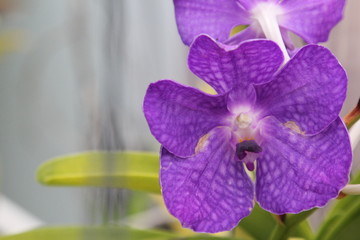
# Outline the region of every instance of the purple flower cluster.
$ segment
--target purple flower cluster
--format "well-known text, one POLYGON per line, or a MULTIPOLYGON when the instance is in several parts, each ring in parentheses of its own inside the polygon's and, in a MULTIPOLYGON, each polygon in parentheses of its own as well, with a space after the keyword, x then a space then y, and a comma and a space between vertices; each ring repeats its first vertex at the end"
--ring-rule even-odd
POLYGON ((180 35, 183 41, 186 45, 190 45, 193 39, 200 34, 205 33, 222 42, 229 44, 237 44, 245 40, 257 38, 264 38, 263 26, 260 20, 264 17, 275 17, 280 27, 282 36, 287 46, 292 48, 292 43, 288 36, 288 31, 293 32, 309 43, 315 43, 327 41, 330 30, 342 19, 342 14, 345 3, 345 0, 174 0, 176 19, 180 35), (230 38, 230 33, 233 28, 240 25, 247 25, 249 27, 230 38))
POLYGON ((331 199, 336 197, 341 189, 347 184, 352 155, 347 130, 338 116, 346 96, 347 78, 345 71, 329 50, 317 45, 308 45, 300 49, 289 61, 284 63, 283 50, 271 40, 243 40, 261 35, 251 14, 257 11, 260 6, 276 6, 281 31, 292 30, 309 42, 325 41, 330 30, 341 18, 344 1, 328 0, 324 1, 296 0, 252 0, 174 0, 179 31, 185 43, 191 44, 188 62, 190 70, 213 88, 217 94, 211 95, 170 80, 161 80, 149 86, 144 101, 144 113, 152 134, 162 144, 160 178, 163 196, 168 209, 184 226, 199 232, 218 232, 232 229, 239 221, 250 213, 256 200, 262 208, 276 214, 297 213, 309 209, 323 206, 331 199), (249 24, 248 28, 232 38, 228 38, 230 29, 238 24, 249 24), (256 181, 250 178, 245 168, 256 173, 256 181), (224 41, 241 42, 235 45, 222 44, 216 40, 224 41), (213 36, 197 35, 204 32, 213 36), (249 31, 257 34, 246 35, 249 31), (307 19, 300 23, 301 18, 307 19))

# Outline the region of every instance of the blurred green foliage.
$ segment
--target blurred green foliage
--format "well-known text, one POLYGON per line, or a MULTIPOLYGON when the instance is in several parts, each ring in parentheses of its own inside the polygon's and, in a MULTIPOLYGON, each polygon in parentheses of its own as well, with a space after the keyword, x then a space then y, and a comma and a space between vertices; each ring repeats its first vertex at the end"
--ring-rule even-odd
POLYGON ((204 234, 192 237, 179 237, 173 234, 167 232, 147 230, 139 230, 133 229, 126 227, 77 227, 74 226, 70 227, 63 227, 41 228, 27 232, 10 236, 0 237, 0 240, 78 240, 82 239, 91 240, 235 240, 230 238, 220 238, 207 235, 204 234))
POLYGON ((160 193, 160 187, 158 179, 159 165, 159 158, 158 154, 151 153, 129 152, 86 152, 77 154, 62 156, 50 160, 39 167, 37 174, 37 178, 39 182, 48 185, 83 186, 93 186, 106 187, 125 188, 135 190, 139 190, 154 193, 160 193))

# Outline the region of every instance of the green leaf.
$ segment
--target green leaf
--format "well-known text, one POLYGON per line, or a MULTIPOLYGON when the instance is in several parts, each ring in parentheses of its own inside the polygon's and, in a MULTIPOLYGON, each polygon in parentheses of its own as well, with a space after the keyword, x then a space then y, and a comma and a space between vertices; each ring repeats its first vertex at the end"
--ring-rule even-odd
MULTIPOLYGON (((254 239, 259 240, 264 240, 269 238, 273 231, 279 223, 276 222, 274 216, 270 213, 264 210, 256 204, 251 214, 247 217, 242 220, 238 226, 250 236, 254 239)), ((299 214, 287 214, 285 223, 286 227, 283 225, 286 236, 297 237, 304 237, 308 240, 312 236, 312 232, 309 225, 307 221, 303 221, 315 210, 309 210, 311 211, 306 211, 299 214)))
POLYGON ((271 233, 273 229, 276 225, 276 223, 272 215, 268 212, 259 207, 258 204, 256 204, 250 215, 242 220, 240 222, 238 226, 239 227, 252 237, 257 240, 268 239, 268 237, 271 233))
POLYGON ((349 206, 349 208, 345 210, 342 214, 338 214, 336 218, 329 219, 330 223, 326 230, 321 229, 316 239, 329 240, 345 239, 348 240, 355 240, 359 239, 358 237, 359 233, 360 217, 360 201, 356 201, 356 203, 349 206))
POLYGON ((293 227, 293 229, 289 231, 289 236, 292 238, 301 238, 306 239, 308 240, 313 239, 314 235, 310 225, 309 222, 310 221, 304 220, 297 225, 293 227))
POLYGON ((315 208, 296 214, 287 214, 286 219, 286 224, 288 227, 292 227, 304 221, 305 220, 317 210, 317 208, 315 208))
MULTIPOLYGON (((336 201, 323 222, 318 232, 316 239, 322 240, 325 239, 359 239, 355 236, 357 236, 359 232, 358 227, 360 224, 360 196, 348 196, 344 198, 336 201)), ((351 184, 360 184, 360 172, 351 180, 351 184)))
POLYGON ((311 239, 313 238, 313 234, 308 222, 306 219, 315 211, 316 211, 316 208, 296 214, 286 214, 285 218, 283 223, 278 223, 276 227, 274 229, 271 235, 270 239, 273 240, 284 240, 289 238, 290 237, 298 237, 307 239, 311 239))
POLYGON ((45 163, 39 167, 37 174, 38 181, 47 185, 76 186, 97 186, 102 187, 125 188, 134 190, 138 190, 155 193, 160 193, 160 189, 158 176, 159 168, 159 154, 140 152, 86 152, 70 155, 57 157, 45 163))
POLYGON ((141 230, 133 229, 126 227, 78 227, 72 226, 70 227, 57 227, 41 228, 37 229, 27 232, 19 234, 1 237, 0 236, 0 240, 84 240, 82 239, 91 240, 236 240, 229 238, 220 238, 207 235, 204 234, 192 237, 179 237, 174 234, 162 231, 146 230, 141 230))

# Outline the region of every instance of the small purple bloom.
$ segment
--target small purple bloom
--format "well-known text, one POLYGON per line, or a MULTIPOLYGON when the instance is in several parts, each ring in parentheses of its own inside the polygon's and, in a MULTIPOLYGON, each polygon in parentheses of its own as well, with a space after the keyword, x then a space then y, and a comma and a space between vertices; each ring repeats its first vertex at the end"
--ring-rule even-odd
POLYGON ((288 30, 303 38, 308 43, 316 43, 326 41, 331 30, 342 18, 345 0, 220 0, 174 0, 176 19, 179 32, 183 41, 186 45, 190 45, 193 40, 197 35, 205 33, 222 42, 228 44, 237 44, 244 40, 258 38, 262 38, 266 35, 270 25, 279 25, 282 37, 289 49, 293 48, 292 43, 288 36, 288 30), (233 28, 240 25, 249 25, 249 27, 234 36, 230 37, 230 33, 233 28))
POLYGON ((335 198, 340 190, 347 182, 352 155, 347 130, 338 116, 346 95, 347 79, 345 72, 331 52, 322 46, 310 45, 303 48, 285 65, 279 70, 283 60, 282 52, 274 42, 267 40, 255 40, 244 42, 236 47, 219 45, 212 39, 203 35, 195 40, 190 49, 188 63, 192 72, 212 86, 219 94, 209 95, 191 87, 184 86, 170 80, 164 80, 151 84, 147 91, 144 102, 144 112, 152 133, 162 145, 160 179, 164 200, 169 212, 179 219, 184 226, 199 232, 218 232, 232 229, 241 219, 250 214, 255 200, 265 209, 275 214, 296 213, 311 208, 324 206, 331 198, 335 198), (256 171, 256 182, 251 181, 243 166, 256 171))

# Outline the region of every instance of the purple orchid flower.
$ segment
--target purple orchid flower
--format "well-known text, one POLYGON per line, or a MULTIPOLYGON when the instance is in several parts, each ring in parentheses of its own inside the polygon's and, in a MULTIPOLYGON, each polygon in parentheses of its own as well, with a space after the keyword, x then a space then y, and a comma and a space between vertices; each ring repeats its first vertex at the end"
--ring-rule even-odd
POLYGON ((193 40, 197 35, 205 33, 226 44, 237 44, 245 40, 266 37, 279 43, 277 40, 282 37, 286 44, 288 49, 292 49, 293 45, 288 36, 288 31, 292 31, 303 39, 308 43, 315 43, 327 41, 330 30, 342 19, 343 9, 345 4, 345 0, 220 0, 174 0, 176 19, 179 32, 183 41, 186 45, 190 45, 193 40), (249 27, 230 38, 230 33, 233 28, 240 25, 249 25, 249 27))
POLYGON ((236 47, 221 45, 203 34, 195 40, 190 49, 188 63, 192 72, 212 86, 219 94, 209 95, 191 87, 184 86, 170 80, 164 80, 151 84, 147 91, 144 102, 144 113, 152 133, 162 145, 160 179, 164 200, 169 212, 179 219, 184 226, 199 232, 218 232, 232 229, 241 219, 250 214, 254 204, 254 199, 265 209, 276 214, 295 213, 315 207, 322 207, 331 199, 336 197, 340 189, 347 183, 352 156, 347 130, 338 116, 346 95, 347 81, 346 73, 331 52, 322 46, 310 45, 303 48, 285 65, 279 70, 283 60, 283 55, 277 44, 268 40, 258 40, 246 41, 236 47), (256 181, 255 186, 245 170, 244 165, 250 170, 256 169, 256 181))

